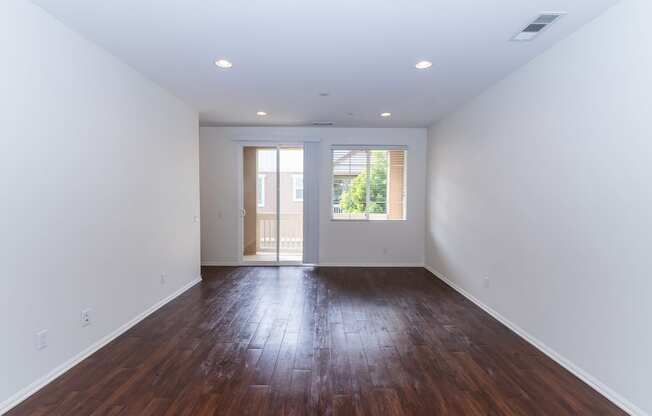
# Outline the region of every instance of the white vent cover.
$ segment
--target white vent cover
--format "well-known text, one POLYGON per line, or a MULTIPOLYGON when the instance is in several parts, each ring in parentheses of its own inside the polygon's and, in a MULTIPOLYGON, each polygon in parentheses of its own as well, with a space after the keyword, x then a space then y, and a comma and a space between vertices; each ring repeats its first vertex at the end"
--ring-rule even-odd
POLYGON ((550 13, 542 13, 537 18, 527 25, 517 34, 511 39, 514 41, 528 41, 532 40, 551 25, 559 20, 566 12, 552 12, 550 13))

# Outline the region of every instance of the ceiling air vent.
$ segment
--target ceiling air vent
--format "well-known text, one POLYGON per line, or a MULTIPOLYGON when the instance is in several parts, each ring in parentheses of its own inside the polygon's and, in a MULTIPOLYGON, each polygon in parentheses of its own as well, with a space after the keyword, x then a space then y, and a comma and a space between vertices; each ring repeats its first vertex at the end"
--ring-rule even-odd
POLYGON ((557 12, 553 13, 544 13, 538 16, 535 20, 528 24, 516 35, 511 39, 514 41, 528 41, 532 40, 539 34, 546 29, 552 24, 559 20, 565 13, 563 12, 557 12))
POLYGON ((334 123, 332 122, 313 122, 312 125, 315 126, 333 126, 334 123))

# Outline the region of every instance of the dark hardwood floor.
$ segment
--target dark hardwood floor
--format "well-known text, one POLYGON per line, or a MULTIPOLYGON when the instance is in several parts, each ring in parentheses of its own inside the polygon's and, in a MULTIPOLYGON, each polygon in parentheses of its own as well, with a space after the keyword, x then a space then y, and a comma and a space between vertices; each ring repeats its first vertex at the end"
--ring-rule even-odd
POLYGON ((203 281, 59 378, 13 410, 8 415, 337 415, 623 415, 614 405, 423 269, 415 268, 241 268, 204 268, 203 281))

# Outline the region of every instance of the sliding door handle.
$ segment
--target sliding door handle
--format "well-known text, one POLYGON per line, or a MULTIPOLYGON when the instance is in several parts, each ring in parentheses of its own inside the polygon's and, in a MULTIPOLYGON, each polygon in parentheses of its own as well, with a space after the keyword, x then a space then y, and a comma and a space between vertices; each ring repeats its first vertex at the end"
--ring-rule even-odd
POLYGON ((246 209, 242 208, 244 209, 241 209, 241 217, 243 217, 243 219, 246 215, 246 209))

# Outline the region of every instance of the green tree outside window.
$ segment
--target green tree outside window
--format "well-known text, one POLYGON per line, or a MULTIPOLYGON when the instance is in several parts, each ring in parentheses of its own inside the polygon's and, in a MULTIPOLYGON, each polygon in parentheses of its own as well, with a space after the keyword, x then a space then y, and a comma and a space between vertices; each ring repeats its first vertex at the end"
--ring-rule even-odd
POLYGON ((342 192, 340 202, 340 207, 344 213, 386 213, 388 153, 383 150, 378 150, 370 152, 371 165, 369 171, 370 176, 369 185, 369 197, 367 200, 367 172, 362 172, 353 179, 348 189, 342 192))

